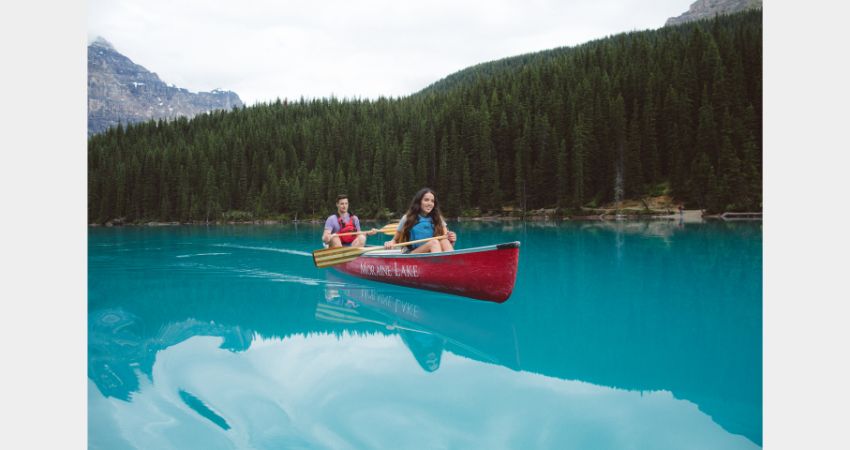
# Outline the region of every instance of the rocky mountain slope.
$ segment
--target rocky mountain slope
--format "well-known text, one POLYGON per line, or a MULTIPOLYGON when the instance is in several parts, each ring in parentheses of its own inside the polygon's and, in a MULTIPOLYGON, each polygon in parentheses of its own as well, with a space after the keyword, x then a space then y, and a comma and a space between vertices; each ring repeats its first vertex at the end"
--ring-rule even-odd
POLYGON ((88 135, 101 132, 119 123, 125 124, 156 119, 172 119, 182 116, 189 117, 216 109, 229 109, 243 105, 238 95, 230 91, 214 90, 210 92, 193 93, 185 89, 165 84, 156 74, 137 64, 114 49, 112 45, 100 36, 88 46, 88 135))
POLYGON ((730 14, 750 9, 762 9, 762 0, 697 0, 690 6, 688 11, 677 17, 671 17, 666 21, 665 26, 675 25, 692 21, 704 19, 710 19, 719 14, 730 14))

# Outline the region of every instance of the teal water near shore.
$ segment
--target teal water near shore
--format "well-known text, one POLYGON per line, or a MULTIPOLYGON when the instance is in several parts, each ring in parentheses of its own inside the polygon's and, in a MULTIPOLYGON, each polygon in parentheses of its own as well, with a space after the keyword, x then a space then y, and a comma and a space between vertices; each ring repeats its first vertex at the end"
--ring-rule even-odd
POLYGON ((451 222, 461 248, 511 241, 522 241, 516 288, 507 303, 497 304, 361 280, 314 267, 309 253, 317 247, 320 225, 134 227, 89 229, 88 255, 88 436, 90 448, 329 448, 381 448, 724 449, 762 447, 762 222, 512 222, 451 222))

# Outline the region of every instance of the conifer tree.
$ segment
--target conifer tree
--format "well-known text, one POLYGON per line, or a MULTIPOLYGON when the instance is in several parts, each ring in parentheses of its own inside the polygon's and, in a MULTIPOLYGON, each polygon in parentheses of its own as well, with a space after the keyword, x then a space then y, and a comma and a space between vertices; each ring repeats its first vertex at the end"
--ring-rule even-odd
POLYGON ((508 203, 524 210, 555 206, 599 204, 646 194, 646 189, 668 181, 675 200, 711 210, 761 210, 762 199, 762 48, 761 13, 756 11, 650 31, 624 33, 578 46, 553 49, 478 65, 451 75, 408 97, 371 100, 305 99, 269 103, 175 120, 122 125, 88 139, 88 220, 101 223, 121 217, 127 220, 211 221, 230 211, 246 211, 262 217, 282 214, 301 218, 325 212, 340 190, 357 197, 358 214, 382 213, 384 208, 401 215, 414 191, 425 184, 437 189, 445 212, 455 214, 479 206, 488 211, 508 203))
POLYGON ((576 124, 574 128, 573 137, 574 141, 572 151, 573 158, 572 163, 572 170, 573 196, 572 203, 575 207, 579 208, 583 206, 585 202, 585 173, 586 157, 588 148, 589 130, 586 125, 583 115, 579 114, 576 124))

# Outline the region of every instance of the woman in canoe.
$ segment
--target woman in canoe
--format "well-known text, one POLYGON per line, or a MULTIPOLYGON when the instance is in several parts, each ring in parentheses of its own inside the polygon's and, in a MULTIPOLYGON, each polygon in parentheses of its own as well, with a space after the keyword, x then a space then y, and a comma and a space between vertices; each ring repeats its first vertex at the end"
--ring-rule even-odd
POLYGON ((407 211, 401 220, 395 235, 393 239, 384 243, 384 247, 388 249, 397 243, 428 238, 438 236, 447 235, 447 239, 433 240, 420 244, 416 244, 404 247, 411 253, 434 253, 453 250, 457 238, 456 233, 449 231, 438 206, 435 192, 428 188, 423 188, 416 193, 407 211))

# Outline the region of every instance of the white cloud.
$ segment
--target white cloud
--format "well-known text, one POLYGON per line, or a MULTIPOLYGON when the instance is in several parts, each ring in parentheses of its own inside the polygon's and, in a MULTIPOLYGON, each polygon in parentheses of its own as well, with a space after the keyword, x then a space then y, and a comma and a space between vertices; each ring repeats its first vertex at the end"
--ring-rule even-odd
POLYGON ((513 1, 509 0, 458 2, 443 0, 405 4, 390 0, 355 1, 331 0, 322 2, 257 0, 244 2, 187 0, 91 0, 89 12, 89 38, 99 35, 111 42, 117 50, 161 77, 164 81, 199 92, 219 88, 236 91, 247 104, 279 98, 346 97, 371 98, 408 95, 456 71, 486 61, 567 45, 574 45, 620 32, 661 27, 667 18, 686 11, 691 0, 666 0, 648 3, 632 0, 513 1))

